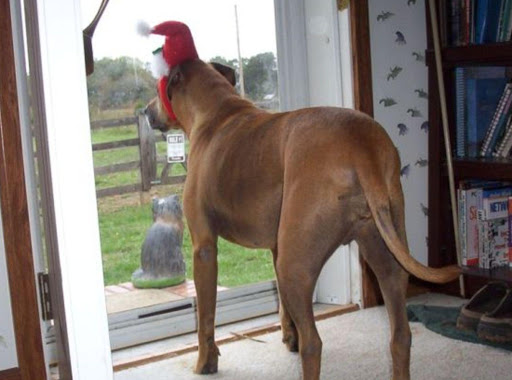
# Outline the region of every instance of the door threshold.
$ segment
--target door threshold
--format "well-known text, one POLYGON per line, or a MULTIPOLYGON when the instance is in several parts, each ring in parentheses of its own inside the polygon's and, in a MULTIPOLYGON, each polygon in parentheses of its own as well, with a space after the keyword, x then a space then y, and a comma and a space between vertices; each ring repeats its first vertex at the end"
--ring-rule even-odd
MULTIPOLYGON (((112 352, 112 359, 114 372, 118 372, 131 368, 179 356, 198 350, 197 333, 191 333, 154 342, 119 350, 112 352)), ((219 338, 216 339, 217 346, 232 342, 247 339, 258 341, 256 337, 279 330, 281 329, 278 312, 264 316, 250 319, 222 326, 216 327, 216 334, 219 338)), ((314 308, 315 320, 317 321, 359 310, 359 306, 354 304, 342 305, 314 304, 314 308)))

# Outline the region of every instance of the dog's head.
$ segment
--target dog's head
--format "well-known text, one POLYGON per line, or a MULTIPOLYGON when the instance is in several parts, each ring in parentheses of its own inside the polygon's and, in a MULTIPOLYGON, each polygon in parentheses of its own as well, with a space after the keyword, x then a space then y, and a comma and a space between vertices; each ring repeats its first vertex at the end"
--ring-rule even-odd
MULTIPOLYGON (((187 102, 185 95, 187 87, 192 81, 194 73, 194 65, 200 65, 204 63, 197 61, 196 62, 180 64, 172 68, 167 79, 164 91, 158 91, 159 95, 150 101, 143 111, 146 116, 151 128, 165 132, 171 129, 183 129, 183 123, 186 122, 187 102), (172 118, 164 104, 169 101, 177 118, 172 118), (165 95, 165 99, 161 98, 165 95)), ((208 64, 215 69, 208 72, 207 75, 216 75, 221 74, 232 86, 236 86, 236 80, 235 71, 230 67, 217 63, 212 62, 208 64)))

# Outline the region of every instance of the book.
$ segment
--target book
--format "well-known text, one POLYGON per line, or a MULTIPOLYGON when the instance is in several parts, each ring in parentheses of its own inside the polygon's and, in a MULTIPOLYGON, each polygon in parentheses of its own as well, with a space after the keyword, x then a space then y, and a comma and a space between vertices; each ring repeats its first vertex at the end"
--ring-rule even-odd
POLYGON ((465 77, 466 68, 459 67, 455 69, 455 84, 456 88, 455 91, 456 113, 456 153, 457 157, 464 157, 466 154, 465 150, 466 144, 466 122, 465 118, 466 112, 464 104, 465 104, 466 93, 465 86, 466 82, 465 77))
POLYGON ((469 266, 478 266, 479 262, 479 241, 478 210, 483 208, 483 199, 493 197, 502 196, 509 193, 512 195, 512 189, 505 183, 494 181, 467 180, 459 182, 458 193, 459 225, 459 238, 461 245, 462 264, 469 266))
POLYGON ((506 0, 509 2, 508 3, 505 10, 506 18, 507 18, 506 25, 506 29, 505 33, 506 33, 504 37, 503 42, 510 41, 512 36, 512 0, 506 0))
POLYGON ((483 212, 479 212, 479 251, 480 251, 479 262, 480 267, 484 269, 492 269, 498 267, 509 265, 508 240, 508 218, 485 219, 483 212))
POLYGON ((498 20, 498 24, 496 36, 496 42, 500 42, 503 41, 504 35, 503 37, 506 19, 505 12, 505 8, 508 1, 509 0, 501 0, 501 6, 499 12, 498 20))
POLYGON ((470 44, 481 44, 510 41, 512 27, 511 23, 512 5, 512 0, 448 0, 440 10, 444 26, 448 25, 449 29, 442 29, 443 42, 447 42, 452 46, 466 46, 470 44), (449 31, 447 39, 445 35, 449 31))
POLYGON ((509 266, 511 266, 512 268, 512 197, 509 197, 508 202, 508 213, 509 211, 508 218, 509 223, 508 225, 509 229, 508 240, 508 246, 509 262, 509 266))
POLYGON ((512 119, 511 119, 507 128, 507 130, 504 137, 502 141, 502 143, 499 149, 498 157, 508 157, 511 155, 512 149, 512 119))
POLYGON ((493 154, 494 157, 507 157, 509 153, 512 146, 512 115, 510 115, 507 122, 503 135, 500 139, 493 154))
POLYGON ((487 129, 479 154, 482 158, 490 155, 503 126, 506 121, 508 111, 509 112, 512 99, 512 88, 510 83, 507 84, 498 104, 491 121, 487 129))
POLYGON ((510 21, 510 15, 512 8, 512 0, 504 0, 502 5, 502 9, 500 17, 500 22, 499 33, 498 42, 504 42, 508 41, 509 37, 510 21))
POLYGON ((483 189, 481 203, 478 210, 478 228, 479 260, 479 267, 486 269, 490 269, 502 266, 509 265, 508 254, 508 199, 512 194, 512 188, 508 186, 499 187, 483 189))
POLYGON ((508 201, 509 195, 503 195, 505 196, 490 197, 483 199, 483 208, 482 206, 483 218, 486 220, 495 219, 508 218, 508 201))
POLYGON ((476 43, 481 44, 497 42, 497 36, 502 0, 479 0, 477 3, 477 18, 476 43))

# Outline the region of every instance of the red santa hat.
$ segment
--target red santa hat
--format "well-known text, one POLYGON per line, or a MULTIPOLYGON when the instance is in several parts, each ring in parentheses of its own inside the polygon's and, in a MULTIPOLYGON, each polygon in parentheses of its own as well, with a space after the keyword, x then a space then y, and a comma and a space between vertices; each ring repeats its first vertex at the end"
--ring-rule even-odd
POLYGON ((190 30, 187 25, 178 21, 166 21, 151 28, 148 24, 140 22, 137 27, 139 34, 147 36, 151 34, 156 34, 166 36, 165 41, 163 46, 153 52, 154 56, 152 64, 152 73, 159 80, 158 87, 160 98, 170 118, 176 120, 171 104, 166 94, 166 91, 169 73, 172 67, 187 61, 197 59, 198 55, 194 43, 190 30))

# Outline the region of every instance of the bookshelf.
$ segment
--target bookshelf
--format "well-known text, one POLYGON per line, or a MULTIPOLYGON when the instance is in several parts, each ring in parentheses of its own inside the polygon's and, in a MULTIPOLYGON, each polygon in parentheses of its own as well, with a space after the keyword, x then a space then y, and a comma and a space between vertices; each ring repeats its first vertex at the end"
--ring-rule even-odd
MULTIPOLYGON (((498 42, 479 44, 466 43, 466 46, 454 46, 447 35, 453 30, 447 8, 451 1, 438 0, 436 5, 442 38, 442 59, 444 80, 446 85, 446 93, 452 149, 454 177, 456 186, 462 180, 474 179, 504 181, 512 181, 512 157, 501 158, 487 157, 458 157, 455 150, 456 134, 456 110, 455 69, 459 67, 479 67, 498 66, 512 68, 512 42, 498 42)), ((428 71, 429 95, 429 173, 429 220, 428 224, 429 238, 428 250, 429 266, 438 267, 457 263, 450 201, 448 177, 440 108, 438 86, 431 29, 431 22, 427 3, 426 7, 427 21, 427 44, 426 59, 428 71)), ((471 296, 489 280, 500 280, 512 283, 512 267, 501 267, 490 270, 477 267, 464 267, 463 270, 467 296, 471 296)), ((451 294, 458 291, 457 284, 452 284, 444 289, 451 294)))

